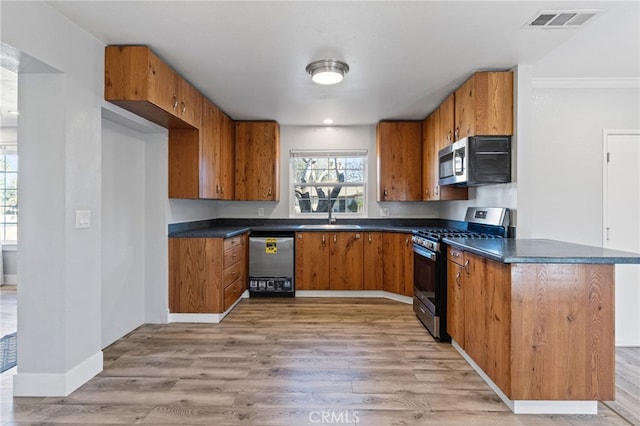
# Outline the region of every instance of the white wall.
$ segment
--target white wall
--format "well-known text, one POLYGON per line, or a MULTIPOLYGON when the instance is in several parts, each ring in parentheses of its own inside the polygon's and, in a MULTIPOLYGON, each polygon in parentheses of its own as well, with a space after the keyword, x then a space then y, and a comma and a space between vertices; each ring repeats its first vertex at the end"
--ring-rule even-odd
POLYGON ((105 347, 143 323, 145 314, 145 135, 113 122, 102 119, 102 251, 101 255, 102 269, 102 291, 101 295, 102 319, 101 347, 105 347))
POLYGON ((530 217, 532 238, 550 238, 597 246, 602 245, 603 201, 602 197, 603 169, 603 129, 640 129, 640 89, 550 89, 534 88, 532 103, 533 140, 530 151, 530 164, 535 181, 531 191, 525 194, 519 192, 518 197, 528 196, 531 201, 530 217))
POLYGON ((290 205, 289 152, 293 150, 313 149, 342 150, 368 150, 368 180, 367 195, 368 199, 367 208, 368 217, 373 218, 380 217, 380 207, 389 208, 390 217, 438 217, 438 203, 415 202, 411 203, 388 202, 378 203, 376 197, 376 126, 369 126, 336 127, 280 126, 281 147, 280 174, 280 202, 218 202, 218 217, 237 217, 250 218, 257 217, 257 211, 258 207, 264 208, 265 217, 276 218, 289 218, 290 205))
POLYGON ((99 107, 103 94, 103 44, 70 23, 47 4, 30 2, 3 2, 1 22, 3 42, 58 70, 59 74, 24 74, 24 69, 19 76, 19 103, 21 111, 18 130, 20 137, 19 155, 21 163, 19 185, 21 208, 18 261, 21 272, 21 284, 18 288, 18 347, 20 362, 14 381, 14 395, 66 395, 102 369, 101 336, 101 256, 101 120, 99 107), (75 211, 79 209, 91 210, 93 223, 89 229, 75 230, 75 211))

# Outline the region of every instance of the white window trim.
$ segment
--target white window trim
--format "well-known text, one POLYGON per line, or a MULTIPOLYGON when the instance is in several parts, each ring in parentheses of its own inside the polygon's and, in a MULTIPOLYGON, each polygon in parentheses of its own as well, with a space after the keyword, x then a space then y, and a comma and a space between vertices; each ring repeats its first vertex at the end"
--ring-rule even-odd
MULTIPOLYGON (((14 142, 8 142, 4 143, 0 143, 0 152, 3 155, 9 154, 12 155, 17 155, 18 153, 17 144, 14 142)), ((0 240, 2 247, 2 251, 13 251, 17 251, 17 240, 0 240), (15 249, 11 250, 11 247, 15 247, 15 249)))
MULTIPOLYGON (((292 158, 304 156, 307 157, 341 157, 358 156, 363 158, 364 164, 364 173, 365 179, 362 184, 356 186, 362 186, 364 200, 362 209, 360 213, 353 213, 333 212, 332 216, 336 218, 348 219, 351 218, 368 218, 368 166, 368 150, 290 150, 288 162, 289 174, 289 194, 290 198, 289 207, 289 217, 294 218, 323 219, 328 217, 328 212, 312 213, 297 213, 295 209, 295 188, 296 186, 294 168, 292 164, 292 158)), ((323 186, 331 186, 329 185, 320 185, 323 186)))

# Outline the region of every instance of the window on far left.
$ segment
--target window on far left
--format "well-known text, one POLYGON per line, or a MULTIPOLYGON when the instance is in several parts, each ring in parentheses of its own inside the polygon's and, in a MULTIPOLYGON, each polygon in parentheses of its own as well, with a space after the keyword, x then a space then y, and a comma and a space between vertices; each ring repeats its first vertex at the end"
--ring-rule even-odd
POLYGON ((2 145, 0 151, 0 239, 3 241, 17 241, 18 217, 18 189, 17 185, 18 179, 18 158, 16 146, 10 145, 2 145))

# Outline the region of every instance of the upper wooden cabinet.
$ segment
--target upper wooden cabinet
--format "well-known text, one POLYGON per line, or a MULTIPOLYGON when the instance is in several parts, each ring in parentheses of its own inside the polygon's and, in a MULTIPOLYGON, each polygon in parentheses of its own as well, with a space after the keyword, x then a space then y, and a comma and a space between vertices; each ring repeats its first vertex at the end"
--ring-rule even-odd
POLYGON ((147 46, 107 46, 105 52, 105 99, 137 114, 166 128, 198 128, 201 120, 203 98, 201 94, 157 56, 147 46))
POLYGON ((221 110, 209 102, 205 102, 203 110, 203 118, 201 130, 202 136, 200 151, 200 167, 201 171, 200 198, 233 200, 235 193, 234 177, 235 171, 234 162, 235 142, 234 138, 235 128, 233 121, 221 110))
POLYGON ((422 201, 422 121, 381 121, 377 127, 377 150, 378 182, 377 201, 422 201))
POLYGON ((280 131, 278 123, 274 121, 257 122, 252 121, 235 122, 235 200, 272 201, 279 201, 279 173, 280 151, 280 131))
MULTIPOLYGON (((442 132, 448 132, 452 138, 453 132, 453 102, 446 101, 423 121, 422 162, 422 196, 424 201, 447 200, 464 200, 468 199, 468 188, 464 187, 442 186, 439 185, 439 159, 438 154, 440 149, 444 148, 449 143, 449 137, 442 138, 442 132), (441 123, 446 120, 446 125, 441 123)), ((453 95, 446 99, 453 99, 453 95)))
POLYGON ((455 120, 454 141, 465 137, 479 135, 511 135, 513 131, 513 72, 477 72, 460 87, 455 92, 455 120))
POLYGON ((436 144, 439 150, 454 142, 455 132, 455 96, 452 92, 440 105, 437 110, 437 121, 435 137, 436 137, 436 144))

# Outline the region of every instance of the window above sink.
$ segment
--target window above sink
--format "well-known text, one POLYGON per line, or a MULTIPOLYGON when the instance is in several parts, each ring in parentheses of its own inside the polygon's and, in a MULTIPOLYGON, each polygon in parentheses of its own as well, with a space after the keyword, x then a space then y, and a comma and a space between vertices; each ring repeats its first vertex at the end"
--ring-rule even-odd
MULTIPOLYGON (((327 217, 330 207, 333 218, 348 217, 366 217, 367 150, 346 151, 334 150, 315 150, 311 151, 293 150, 290 153, 290 211, 290 217, 315 217, 322 218, 327 217)), ((326 226, 324 225, 310 225, 314 226, 326 226)))

